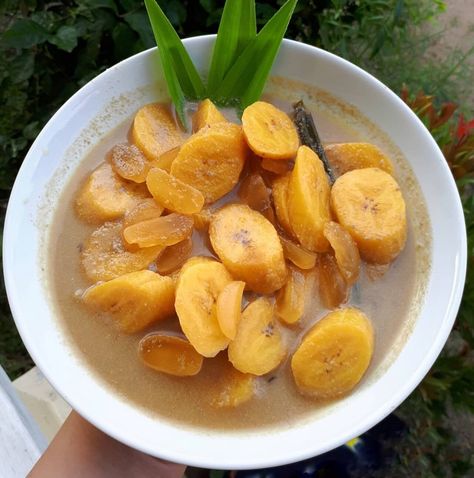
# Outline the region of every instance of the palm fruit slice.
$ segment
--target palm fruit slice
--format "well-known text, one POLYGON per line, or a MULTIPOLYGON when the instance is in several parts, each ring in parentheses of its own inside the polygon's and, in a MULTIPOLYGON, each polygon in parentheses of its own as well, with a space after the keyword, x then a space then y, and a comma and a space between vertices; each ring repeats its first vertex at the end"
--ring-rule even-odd
POLYGON ((160 333, 153 333, 144 337, 139 344, 139 355, 145 365, 150 368, 171 375, 182 377, 189 376, 193 376, 199 373, 202 367, 203 358, 192 346, 187 340, 176 336, 167 335, 160 333))
POLYGON ((278 293, 276 301, 276 315, 284 322, 288 324, 294 324, 303 316, 305 304, 305 278, 302 272, 297 270, 296 268, 291 267, 288 280, 283 288, 278 293))
POLYGON ((164 170, 157 168, 152 168, 149 172, 146 178, 146 182, 148 189, 156 201, 168 210, 183 214, 193 214, 199 212, 202 208, 204 204, 204 197, 201 192, 176 178, 164 170))
POLYGON ((124 179, 139 183, 145 182, 149 167, 149 162, 137 146, 126 143, 120 143, 113 147, 108 156, 109 161, 115 173, 124 179))
POLYGON ((241 318, 241 307, 243 294, 245 286, 245 282, 239 281, 233 281, 225 286, 220 293, 217 299, 216 307, 217 319, 221 330, 225 336, 232 340, 234 339, 237 332, 237 328, 241 318))
POLYGON ((148 248, 154 246, 170 246, 182 241, 192 234, 193 226, 193 220, 191 217, 173 213, 166 215, 136 223, 124 229, 123 236, 126 242, 131 245, 135 244, 142 248, 148 248))
POLYGON ((336 261, 342 275, 349 286, 353 285, 358 279, 360 271, 360 255, 356 244, 348 232, 339 224, 330 220, 324 227, 324 235, 328 240, 335 254, 336 261))

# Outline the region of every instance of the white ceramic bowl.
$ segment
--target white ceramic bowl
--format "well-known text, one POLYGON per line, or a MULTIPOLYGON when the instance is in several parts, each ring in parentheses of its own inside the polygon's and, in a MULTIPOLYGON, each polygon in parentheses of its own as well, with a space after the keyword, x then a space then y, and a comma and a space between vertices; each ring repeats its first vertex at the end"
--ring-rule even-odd
MULTIPOLYGON (((44 255, 42 251, 44 232, 51 218, 51 210, 44 207, 49 197, 57 197, 51 182, 55 174, 66 178, 73 173, 76 161, 71 145, 77 146, 81 133, 93 131, 98 137, 137 109, 133 94, 126 100, 115 101, 115 109, 109 104, 113 99, 156 81, 160 75, 154 50, 145 51, 107 70, 85 86, 60 108, 36 139, 23 164, 14 185, 7 213, 4 235, 4 272, 9 301, 20 334, 33 359, 60 394, 83 416, 111 436, 147 453, 177 462, 223 469, 237 469, 271 466, 297 461, 331 450, 370 428, 397 407, 424 377, 440 352, 452 327, 462 295, 466 263, 466 241, 464 219, 456 187, 441 152, 424 126, 403 102, 385 86, 361 69, 327 52, 285 39, 274 67, 274 74, 312 84, 355 106, 389 135, 410 162, 426 201, 433 232, 432 267, 424 303, 412 333, 398 356, 386 372, 373 383, 345 399, 342 405, 311 421, 286 429, 245 432, 218 431, 212 432, 176 426, 149 416, 104 387, 72 352, 55 317, 43 284, 44 255)), ((212 36, 187 39, 186 46, 198 67, 203 70, 208 66, 210 48, 214 40, 212 36)))

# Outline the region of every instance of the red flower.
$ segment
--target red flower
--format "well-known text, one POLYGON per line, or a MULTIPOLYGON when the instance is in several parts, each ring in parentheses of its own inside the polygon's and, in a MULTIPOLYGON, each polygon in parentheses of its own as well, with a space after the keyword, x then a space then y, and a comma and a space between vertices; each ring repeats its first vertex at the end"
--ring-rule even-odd
POLYGON ((462 139, 464 136, 468 136, 469 135, 471 130, 474 130, 474 119, 466 123, 464 119, 464 116, 461 114, 459 118, 458 126, 457 130, 456 135, 458 139, 462 139))

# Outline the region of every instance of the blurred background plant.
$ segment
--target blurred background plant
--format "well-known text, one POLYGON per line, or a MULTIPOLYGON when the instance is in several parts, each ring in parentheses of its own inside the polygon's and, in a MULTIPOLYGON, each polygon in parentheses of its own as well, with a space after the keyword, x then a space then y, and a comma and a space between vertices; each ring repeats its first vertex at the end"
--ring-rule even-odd
MULTIPOLYGON (((378 470, 372 470, 369 476, 473 476, 474 471, 474 263, 474 134, 472 89, 474 41, 449 49, 444 55, 437 54, 437 45, 450 31, 436 21, 447 6, 440 0, 300 0, 286 36, 318 46, 352 61, 376 76, 401 96, 424 121, 443 151, 457 181, 464 206, 469 244, 469 268, 463 300, 457 323, 441 356, 426 379, 395 413, 407 424, 406 433, 380 441, 381 453, 389 457, 378 470)), ((139 51, 155 45, 142 0, 1 0, 0 5, 0 102, 3 106, 0 122, 0 206, 3 213, 17 171, 32 141, 56 109, 79 88, 106 68, 139 51)), ((216 32, 224 0, 163 0, 158 2, 182 37, 216 32)), ((13 325, 3 287, 0 292, 0 362, 12 379, 33 366, 13 325)), ((279 7, 284 0, 257 0, 257 22, 262 25, 279 7)), ((312 476, 330 476, 316 472, 312 476)))

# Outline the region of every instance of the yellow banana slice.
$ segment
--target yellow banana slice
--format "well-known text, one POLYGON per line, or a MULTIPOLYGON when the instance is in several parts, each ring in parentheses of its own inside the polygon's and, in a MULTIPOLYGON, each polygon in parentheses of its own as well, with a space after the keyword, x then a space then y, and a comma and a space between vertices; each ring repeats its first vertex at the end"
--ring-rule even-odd
POLYGON ((263 298, 259 298, 247 306, 243 313, 240 321, 235 339, 229 344, 228 353, 229 359, 236 369, 244 373, 249 373, 255 375, 263 375, 275 369, 284 359, 286 355, 286 348, 280 330, 279 325, 274 316, 274 307, 270 300, 263 298))
POLYGON ((144 329, 153 323, 169 316, 174 312, 174 284, 172 279, 168 278, 147 270, 143 270, 126 274, 112 280, 94 286, 86 290, 82 298, 86 304, 100 311, 110 313, 121 330, 127 333, 134 333, 144 329))
POLYGON ((296 384, 302 393, 319 399, 334 398, 345 394, 352 390, 359 382, 369 366, 373 354, 374 342, 374 335, 372 325, 363 312, 354 308, 345 308, 332 312, 319 321, 306 335, 291 360, 291 367, 296 384))
POLYGON ((177 282, 175 307, 182 330, 195 349, 205 357, 214 357, 218 352, 227 348, 230 339, 224 335, 219 326, 217 318, 216 301, 223 288, 232 281, 232 277, 223 265, 217 261, 200 258, 194 258, 184 264, 177 282))
POLYGON ((331 192, 332 206, 339 222, 350 234, 357 244, 361 257, 368 262, 380 264, 387 264, 395 259, 405 246, 407 231, 406 208, 404 200, 398 184, 392 176, 378 168, 368 168, 350 171, 336 180, 331 192))
POLYGON ((226 267, 236 279, 243 280, 251 290, 261 293, 271 293, 283 286, 287 276, 287 272, 281 244, 274 226, 261 214, 245 205, 233 204, 223 208, 213 215, 209 229, 210 241, 215 251, 226 267))

